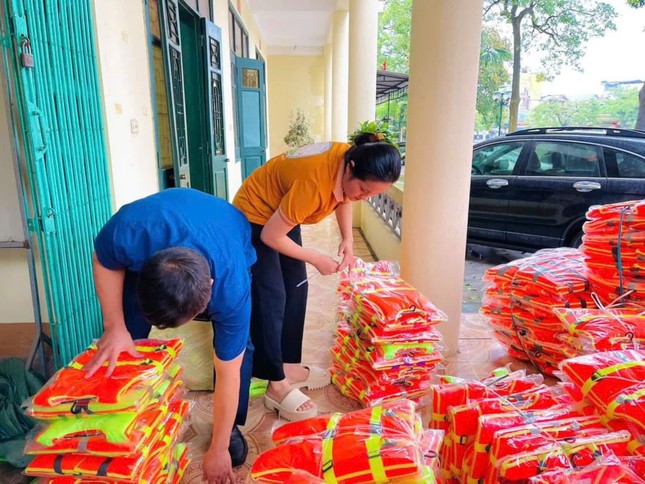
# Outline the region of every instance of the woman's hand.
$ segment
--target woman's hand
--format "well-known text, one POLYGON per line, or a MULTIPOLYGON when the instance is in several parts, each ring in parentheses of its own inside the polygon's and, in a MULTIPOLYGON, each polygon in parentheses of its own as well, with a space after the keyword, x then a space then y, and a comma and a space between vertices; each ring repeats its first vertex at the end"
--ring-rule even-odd
POLYGON ((338 252, 338 256, 342 258, 337 271, 341 272, 347 268, 352 269, 355 264, 355 258, 353 255, 353 238, 344 238, 339 246, 338 252))
POLYGON ((323 254, 318 254, 312 262, 321 275, 329 275, 338 272, 339 268, 339 263, 331 257, 323 254))

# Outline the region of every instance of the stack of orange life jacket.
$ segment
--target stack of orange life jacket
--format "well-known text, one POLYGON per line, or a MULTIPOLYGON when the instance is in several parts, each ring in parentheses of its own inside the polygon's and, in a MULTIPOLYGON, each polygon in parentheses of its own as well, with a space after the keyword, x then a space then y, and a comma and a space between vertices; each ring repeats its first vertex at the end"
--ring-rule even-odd
POLYGON ((556 371, 560 361, 571 356, 570 347, 565 343, 566 333, 559 318, 553 311, 554 307, 573 308, 585 308, 594 307, 589 281, 585 274, 585 263, 583 255, 578 250, 565 248, 541 250, 529 257, 489 269, 483 279, 493 284, 488 288, 482 301, 481 313, 486 317, 493 330, 494 337, 507 348, 511 356, 530 361, 544 373, 551 374, 556 371))
POLYGON ((41 477, 55 483, 94 482, 169 483, 179 482, 188 463, 185 446, 178 443, 183 423, 189 409, 189 403, 182 399, 181 368, 174 362, 183 345, 180 339, 166 340, 141 340, 135 342, 137 349, 144 357, 134 357, 125 353, 120 356, 113 374, 105 379, 107 362, 90 378, 86 378, 84 368, 97 352, 96 346, 92 346, 55 374, 45 386, 26 405, 25 413, 43 421, 27 444, 25 453, 35 455, 25 474, 41 477))
POLYGON ((272 437, 277 446, 260 454, 252 466, 251 475, 255 482, 287 483, 342 483, 347 484, 378 483, 436 483, 435 475, 443 432, 438 430, 423 430, 420 419, 415 413, 416 405, 407 399, 394 402, 387 402, 374 407, 345 414, 336 413, 287 424, 275 430, 272 437))
POLYGON ((435 307, 417 290, 397 276, 394 264, 382 261, 371 265, 363 263, 356 269, 343 276, 339 287, 341 319, 338 324, 336 343, 332 349, 333 362, 331 379, 343 394, 358 401, 365 407, 398 398, 405 398, 417 401, 428 393, 431 372, 443 359, 441 334, 435 329, 435 325, 447 319, 446 315, 435 307))
POLYGON ((645 306, 645 201, 637 201, 595 206, 588 211, 586 216, 588 221, 583 225, 584 237, 580 250, 586 256, 587 274, 594 290, 606 306, 619 298, 645 306))

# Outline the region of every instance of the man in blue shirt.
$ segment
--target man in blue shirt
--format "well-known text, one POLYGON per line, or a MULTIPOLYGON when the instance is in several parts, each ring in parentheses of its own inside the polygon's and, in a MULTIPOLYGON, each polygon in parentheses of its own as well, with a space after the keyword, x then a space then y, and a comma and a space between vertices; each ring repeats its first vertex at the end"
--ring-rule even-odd
POLYGON ((152 325, 163 328, 180 326, 205 311, 213 322, 215 357, 214 423, 211 446, 205 457, 205 473, 210 482, 236 481, 231 466, 242 465, 249 448, 237 426, 244 424, 247 415, 253 348, 249 341, 249 328, 251 304, 250 283, 250 268, 256 261, 249 223, 244 215, 226 201, 192 189, 169 189, 123 206, 102 229, 96 239, 93 261, 95 285, 102 309, 105 331, 98 343, 98 354, 88 366, 88 378, 105 362, 109 361, 108 376, 112 373, 120 352, 137 355, 133 340, 148 337, 152 325))

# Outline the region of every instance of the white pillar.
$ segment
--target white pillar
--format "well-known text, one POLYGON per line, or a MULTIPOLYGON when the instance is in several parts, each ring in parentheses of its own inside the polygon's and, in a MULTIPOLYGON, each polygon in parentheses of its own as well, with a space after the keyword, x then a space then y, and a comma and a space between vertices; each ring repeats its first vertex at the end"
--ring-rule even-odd
POLYGON ((332 62, 333 64, 332 45, 327 43, 324 48, 325 76, 324 107, 324 141, 332 140, 332 91, 333 71, 332 62))
POLYGON ((348 111, 348 131, 353 131, 361 122, 374 119, 375 113, 377 54, 378 0, 349 0, 349 88, 348 111))
POLYGON ((346 141, 348 132, 347 114, 348 104, 348 37, 349 15, 347 10, 339 10, 334 13, 333 36, 333 71, 332 75, 333 79, 332 84, 332 141, 346 141))
POLYGON ((403 210, 402 245, 402 275, 448 315, 448 323, 440 327, 450 354, 457 352, 462 302, 472 149, 482 16, 482 0, 413 0, 411 34, 410 72, 406 167, 403 210))
MULTIPOLYGON (((379 2, 375 0, 350 0, 349 5, 349 66, 348 131, 354 131, 362 121, 374 120, 375 114, 376 78, 378 20, 379 2)), ((356 228, 361 226, 361 203, 354 203, 353 218, 353 224, 356 228)))

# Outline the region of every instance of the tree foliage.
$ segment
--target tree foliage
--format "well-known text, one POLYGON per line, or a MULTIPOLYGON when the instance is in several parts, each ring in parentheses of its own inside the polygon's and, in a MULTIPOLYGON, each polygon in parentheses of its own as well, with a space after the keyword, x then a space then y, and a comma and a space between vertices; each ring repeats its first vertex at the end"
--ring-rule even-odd
POLYGON ((409 59, 411 19, 412 0, 386 0, 385 8, 383 12, 379 17, 378 42, 378 67, 380 70, 384 62, 387 64, 387 70, 399 73, 407 73, 409 69, 409 59))
POLYGON ((638 91, 634 89, 624 88, 614 90, 605 98, 596 98, 574 101, 563 98, 555 98, 544 101, 533 109, 529 116, 528 123, 533 127, 562 126, 608 126, 630 128, 634 126, 639 108, 638 91))
MULTIPOLYGON (((492 27, 487 27, 482 31, 478 86, 476 126, 477 131, 487 129, 497 124, 498 106, 492 98, 492 94, 510 80, 506 64, 512 59, 511 44, 502 38, 499 32, 492 27)), ((385 62, 389 71, 407 74, 409 67, 410 29, 412 0, 386 0, 384 12, 379 16, 378 43, 378 69, 382 68, 385 62)), ((377 106, 377 119, 388 119, 392 128, 401 133, 407 117, 407 97, 377 106)))
POLYGON ((542 55, 543 75, 548 78, 559 73, 562 66, 567 65, 579 69, 579 61, 584 54, 587 41, 592 37, 602 36, 609 29, 616 29, 613 20, 617 13, 610 4, 596 0, 485 0, 484 14, 487 21, 501 21, 509 23, 512 31, 513 54, 512 91, 510 106, 510 130, 515 130, 517 126, 517 117, 520 98, 520 78, 522 53, 532 50, 538 50, 542 55))

